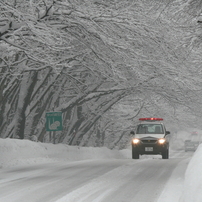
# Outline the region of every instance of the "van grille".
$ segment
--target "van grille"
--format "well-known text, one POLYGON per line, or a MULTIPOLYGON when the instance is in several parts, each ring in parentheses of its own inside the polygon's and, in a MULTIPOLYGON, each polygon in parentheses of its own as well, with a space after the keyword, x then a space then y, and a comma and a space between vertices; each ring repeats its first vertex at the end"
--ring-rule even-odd
POLYGON ((149 144, 154 144, 158 141, 156 140, 141 140, 142 143, 149 144))

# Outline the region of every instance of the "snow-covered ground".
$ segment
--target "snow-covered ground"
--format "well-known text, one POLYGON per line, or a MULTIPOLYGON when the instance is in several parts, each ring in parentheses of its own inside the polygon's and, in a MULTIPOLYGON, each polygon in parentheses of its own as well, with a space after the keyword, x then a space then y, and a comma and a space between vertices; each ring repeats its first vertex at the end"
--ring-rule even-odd
MULTIPOLYGON (((38 164, 61 161, 68 162, 91 159, 116 159, 131 158, 131 150, 127 149, 119 151, 115 150, 110 150, 106 148, 100 148, 71 146, 60 144, 55 145, 46 143, 33 142, 28 140, 2 139, 0 139, 0 168, 3 169, 20 166, 34 165, 38 164)), ((180 202, 202 202, 202 191, 201 193, 202 185, 202 145, 200 145, 197 150, 194 154, 189 163, 185 174, 184 179, 178 179, 178 175, 181 171, 181 167, 179 166, 173 171, 172 175, 160 197, 158 202, 171 202, 177 192, 180 197, 178 197, 180 202)))
POLYGON ((63 144, 54 144, 35 142, 27 140, 9 139, 0 139, 0 167, 9 167, 33 164, 60 161, 74 161, 90 159, 116 159, 126 157, 131 159, 130 151, 126 149, 121 151, 115 150, 110 150, 106 148, 84 147, 74 146, 70 146, 63 144))

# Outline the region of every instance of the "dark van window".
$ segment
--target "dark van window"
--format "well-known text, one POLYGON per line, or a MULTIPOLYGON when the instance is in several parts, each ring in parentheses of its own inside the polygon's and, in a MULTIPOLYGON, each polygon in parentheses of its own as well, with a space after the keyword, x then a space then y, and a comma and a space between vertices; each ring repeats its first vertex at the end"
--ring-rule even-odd
POLYGON ((164 133, 163 128, 161 124, 140 124, 137 129, 137 134, 162 134, 164 133))

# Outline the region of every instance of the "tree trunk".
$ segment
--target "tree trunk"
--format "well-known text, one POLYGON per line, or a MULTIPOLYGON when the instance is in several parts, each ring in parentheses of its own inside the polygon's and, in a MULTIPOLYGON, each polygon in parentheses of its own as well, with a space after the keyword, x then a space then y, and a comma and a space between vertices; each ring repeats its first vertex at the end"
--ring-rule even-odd
POLYGON ((37 75, 38 75, 36 71, 32 71, 34 72, 30 72, 24 73, 21 83, 20 87, 20 91, 18 100, 17 111, 15 117, 15 124, 14 133, 14 137, 22 139, 24 139, 24 133, 26 117, 25 113, 28 105, 30 104, 30 99, 35 85, 37 81, 37 75))

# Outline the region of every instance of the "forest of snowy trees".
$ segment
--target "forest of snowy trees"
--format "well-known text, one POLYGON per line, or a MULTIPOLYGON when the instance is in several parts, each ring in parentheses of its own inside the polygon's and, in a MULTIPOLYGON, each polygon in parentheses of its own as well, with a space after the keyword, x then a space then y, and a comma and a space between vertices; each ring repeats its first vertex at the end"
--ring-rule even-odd
POLYGON ((106 146, 110 148, 123 148, 129 141, 129 132, 136 122, 139 116, 160 116, 175 129, 179 127, 200 127, 202 108, 202 59, 201 55, 202 27, 200 20, 202 5, 201 0, 122 0, 0 0, 0 138, 7 138, 31 139, 34 134, 40 142, 46 142, 51 141, 45 127, 45 117, 47 112, 62 112, 63 122, 63 130, 56 132, 56 142, 72 145, 91 146, 106 146))

